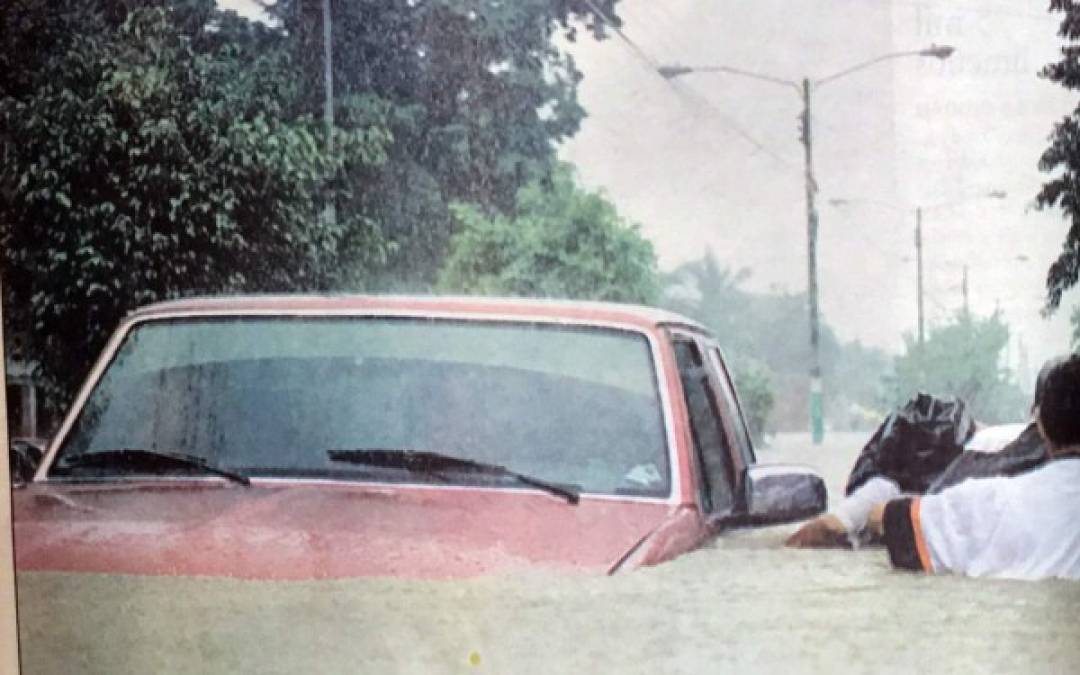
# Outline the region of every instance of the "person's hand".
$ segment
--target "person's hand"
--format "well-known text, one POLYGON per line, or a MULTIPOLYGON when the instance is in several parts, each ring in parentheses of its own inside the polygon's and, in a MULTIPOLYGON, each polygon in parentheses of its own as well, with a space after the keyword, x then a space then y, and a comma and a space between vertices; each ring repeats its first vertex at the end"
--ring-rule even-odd
POLYGON ((823 514, 806 523, 801 527, 786 540, 785 545, 789 547, 802 548, 851 548, 851 543, 848 538, 847 530, 839 519, 831 514, 823 514))
POLYGON ((876 538, 880 538, 884 536, 884 512, 886 503, 882 502, 872 507, 869 513, 867 523, 867 528, 876 538))

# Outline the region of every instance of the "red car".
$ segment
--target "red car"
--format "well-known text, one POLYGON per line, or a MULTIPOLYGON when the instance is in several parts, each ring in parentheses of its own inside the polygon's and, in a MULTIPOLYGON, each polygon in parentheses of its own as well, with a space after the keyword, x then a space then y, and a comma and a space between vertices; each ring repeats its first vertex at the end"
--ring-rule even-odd
POLYGON ((720 349, 705 329, 684 317, 654 309, 614 304, 510 299, 343 296, 266 296, 175 301, 146 307, 129 316, 114 335, 37 467, 13 493, 16 569, 288 579, 366 576, 459 577, 543 567, 609 573, 661 562, 693 549, 726 528, 809 517, 825 509, 825 485, 811 470, 794 466, 756 466, 751 440, 720 349))

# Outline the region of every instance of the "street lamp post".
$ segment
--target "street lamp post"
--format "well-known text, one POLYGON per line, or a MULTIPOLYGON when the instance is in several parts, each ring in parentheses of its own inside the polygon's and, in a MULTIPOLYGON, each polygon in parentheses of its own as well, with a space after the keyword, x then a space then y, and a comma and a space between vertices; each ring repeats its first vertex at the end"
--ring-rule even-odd
POLYGON ((811 434, 814 444, 820 444, 824 437, 823 402, 819 332, 819 314, 817 260, 817 237, 819 221, 815 201, 817 186, 813 168, 812 93, 821 86, 846 75, 886 60, 909 56, 920 56, 947 59, 954 51, 954 47, 932 45, 926 49, 888 53, 860 63, 817 80, 806 78, 799 82, 722 65, 695 67, 672 65, 657 67, 658 73, 668 80, 691 73, 718 72, 751 78, 793 88, 798 92, 803 104, 800 140, 804 147, 805 185, 807 220, 808 296, 811 360, 809 371, 809 406, 811 434))
MULTIPOLYGON (((923 238, 922 229, 924 212, 962 204, 985 199, 1005 199, 1007 195, 1004 190, 996 189, 973 197, 928 205, 914 206, 915 227, 914 233, 916 272, 917 332, 918 345, 922 346, 925 341, 924 288, 923 259, 923 238)), ((910 209, 874 200, 838 198, 829 199, 830 205, 839 206, 861 202, 883 207, 900 212, 907 213, 910 209)), ((968 269, 964 266, 964 286, 965 308, 967 304, 966 280, 968 269)))
MULTIPOLYGON (((332 18, 330 0, 323 0, 321 5, 323 38, 324 94, 324 107, 323 111, 326 149, 328 153, 333 152, 334 107, 333 79, 332 30, 332 18)), ((326 204, 323 216, 327 224, 332 227, 336 224, 336 204, 332 196, 326 204)))
POLYGON ((916 254, 916 272, 917 320, 917 331, 918 345, 921 347, 924 343, 924 295, 923 291, 924 285, 922 247, 922 207, 916 207, 915 212, 915 231, 914 235, 916 254))
POLYGON ((1006 193, 1001 190, 993 190, 983 195, 967 199, 936 204, 929 206, 920 206, 915 208, 915 235, 917 290, 917 331, 918 345, 923 346, 925 339, 923 257, 923 241, 922 232, 923 214, 925 210, 937 209, 977 200, 986 199, 1005 199, 1006 193))
POLYGON ((801 89, 803 104, 801 131, 801 141, 804 147, 805 177, 805 188, 807 215, 807 286, 811 356, 809 379, 809 414, 812 440, 813 444, 820 444, 824 437, 824 407, 820 357, 817 257, 818 214, 815 201, 817 186, 813 168, 811 89, 811 81, 804 77, 801 89))

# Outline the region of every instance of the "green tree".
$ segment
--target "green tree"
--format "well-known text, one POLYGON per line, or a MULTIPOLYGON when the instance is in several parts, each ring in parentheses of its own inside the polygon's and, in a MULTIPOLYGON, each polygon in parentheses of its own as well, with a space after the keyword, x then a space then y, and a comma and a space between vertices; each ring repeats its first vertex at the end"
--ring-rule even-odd
POLYGON ((29 1, 6 3, 0 11, 0 64, 26 64, 0 75, 0 242, 10 333, 25 334, 28 357, 38 364, 52 403, 60 406, 83 376, 111 330, 128 310, 143 303, 189 294, 326 288, 334 284, 341 258, 377 254, 381 241, 368 220, 345 217, 333 227, 318 217, 330 181, 347 164, 374 166, 383 160, 390 135, 376 123, 339 134, 335 156, 324 151, 314 120, 285 112, 277 90, 286 62, 245 53, 243 35, 224 41, 220 34, 245 26, 237 18, 216 14, 211 0, 145 6, 128 11, 122 2, 29 1))
MULTIPOLYGON (((810 357, 805 294, 751 292, 741 287, 752 273, 746 268, 734 272, 722 265, 710 250, 700 259, 683 264, 665 278, 664 306, 696 319, 713 331, 724 348, 750 416, 762 421, 756 431, 802 429, 808 424, 807 367, 810 357)), ((883 396, 880 381, 888 366, 888 358, 879 350, 866 348, 856 342, 842 344, 828 325, 821 326, 822 363, 827 405, 826 416, 838 427, 852 424, 852 408, 877 409, 883 396)))
POLYGON ((438 288, 443 291, 649 303, 655 300, 658 284, 655 258, 651 244, 640 235, 638 227, 621 219, 612 204, 601 195, 578 188, 571 168, 563 164, 548 183, 536 180, 519 190, 513 214, 508 216, 469 204, 455 204, 452 209, 460 227, 451 240, 448 260, 439 277, 438 288))
MULTIPOLYGON (((1040 158, 1039 169, 1054 176, 1041 187, 1036 199, 1039 208, 1060 207, 1071 222, 1060 254, 1050 267, 1047 276, 1047 311, 1053 311, 1059 306, 1063 292, 1075 285, 1080 277, 1080 105, 1054 125, 1049 145, 1040 158)), ((1080 6, 1073 0, 1050 0, 1049 11, 1064 13, 1057 35, 1066 43, 1061 49, 1061 59, 1044 67, 1041 76, 1072 91, 1080 90, 1080 18, 1080 6)))
POLYGON ((1028 402, 1006 369, 1001 366, 1002 355, 1009 339, 1009 329, 998 313, 983 319, 963 310, 949 323, 932 328, 921 346, 910 334, 905 336, 905 352, 894 360, 895 373, 894 402, 898 406, 920 391, 942 396, 957 396, 966 402, 977 419, 988 422, 1013 422, 1023 418, 1028 402))
MULTIPOLYGON (((422 288, 434 282, 447 254, 449 238, 458 222, 449 205, 459 202, 474 204, 485 212, 513 213, 519 189, 535 179, 548 179, 556 162, 555 144, 575 133, 585 113, 576 99, 580 74, 570 57, 554 47, 552 38, 560 29, 573 38, 582 22, 594 37, 603 37, 604 26, 595 9, 612 16, 615 0, 519 0, 493 3, 485 0, 355 1, 333 0, 333 75, 336 115, 343 127, 350 128, 351 108, 361 101, 386 107, 393 140, 383 165, 351 165, 344 179, 351 188, 351 198, 339 202, 339 212, 362 213, 377 222, 392 245, 384 264, 367 272, 379 287, 422 288)), ((305 75, 298 79, 297 112, 319 113, 323 106, 322 7, 321 0, 280 0, 269 9, 279 20, 291 59, 305 75)))
POLYGON ((750 271, 744 268, 734 272, 721 265, 712 251, 708 250, 701 259, 685 263, 664 278, 665 289, 664 304, 670 309, 694 318, 711 329, 721 343, 752 434, 756 441, 761 442, 765 431, 772 428, 770 417, 776 404, 774 385, 775 374, 766 361, 759 359, 760 353, 755 347, 755 336, 752 331, 746 330, 746 322, 752 311, 753 297, 739 286, 750 275, 750 271))
POLYGON ((709 327, 720 337, 726 350, 744 354, 752 351, 756 336, 746 330, 746 318, 753 309, 753 296, 741 288, 741 284, 750 277, 750 270, 745 268, 733 271, 723 266, 718 260, 712 250, 707 250, 701 259, 684 263, 664 277, 665 289, 665 304, 675 311, 691 316, 709 327))
POLYGON ((776 395, 773 380, 775 375, 765 363, 755 358, 725 353, 734 383, 752 436, 756 443, 764 443, 764 432, 772 427, 770 418, 776 403, 776 395))

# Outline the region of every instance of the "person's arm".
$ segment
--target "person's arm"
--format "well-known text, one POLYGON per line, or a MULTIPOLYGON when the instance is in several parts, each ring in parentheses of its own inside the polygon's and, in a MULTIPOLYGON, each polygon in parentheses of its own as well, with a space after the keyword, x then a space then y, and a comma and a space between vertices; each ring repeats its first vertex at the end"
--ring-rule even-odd
POLYGON ((866 528, 869 514, 874 506, 900 496, 902 492, 897 483, 890 479, 880 476, 869 480, 841 501, 833 512, 849 534, 858 535, 866 528))
POLYGON ((834 515, 829 512, 816 517, 804 524, 795 532, 786 539, 785 546, 796 548, 851 548, 852 544, 843 523, 834 515))
POLYGON ((890 560, 894 567, 916 571, 933 572, 933 565, 922 529, 921 513, 922 497, 917 496, 895 499, 875 505, 870 511, 867 523, 868 530, 879 537, 884 543, 888 551, 890 560))
POLYGON ((895 567, 931 573, 945 571, 968 572, 976 561, 982 559, 994 545, 993 540, 1007 504, 1008 478, 971 479, 935 495, 894 499, 873 507, 868 517, 868 529, 880 535, 888 549, 890 560, 895 567))
POLYGON ((842 500, 831 513, 821 515, 805 524, 785 541, 787 546, 801 548, 840 547, 851 547, 854 539, 858 538, 866 527, 868 515, 875 504, 883 502, 900 494, 900 490, 896 483, 884 477, 873 477, 842 500))

